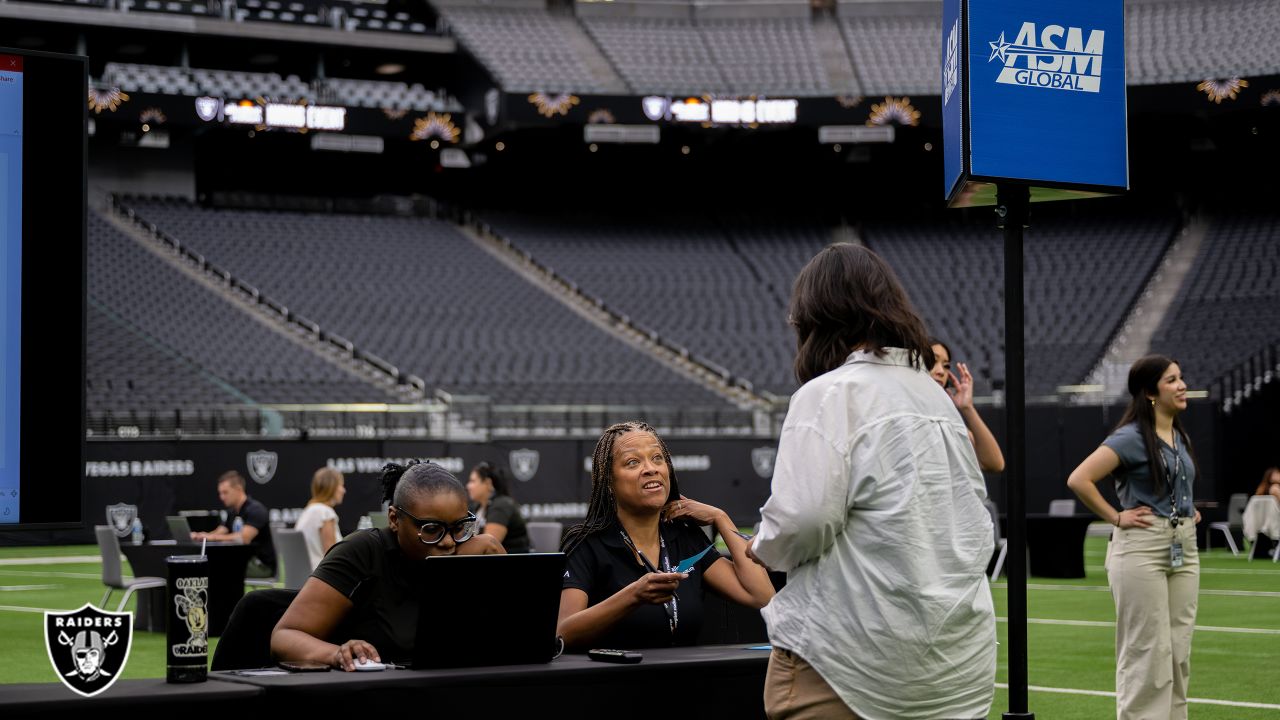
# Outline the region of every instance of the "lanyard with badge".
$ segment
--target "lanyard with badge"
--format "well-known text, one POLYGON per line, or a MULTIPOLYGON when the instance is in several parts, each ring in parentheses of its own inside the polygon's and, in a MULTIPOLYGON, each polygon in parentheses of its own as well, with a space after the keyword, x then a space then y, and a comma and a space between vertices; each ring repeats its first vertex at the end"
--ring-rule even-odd
MULTIPOLYGON (((670 630, 674 633, 678 625, 679 618, 678 603, 678 597, 673 593, 671 599, 663 604, 668 618, 670 630)), ((648 572, 655 573, 660 572, 638 548, 624 530, 620 529, 621 536, 625 544, 637 555, 648 572)), ((659 533, 660 554, 659 559, 663 572, 669 573, 673 572, 664 539, 659 533)))
MULTIPOLYGON (((1179 433, 1175 430, 1173 434, 1173 451, 1176 458, 1172 472, 1162 450, 1159 453, 1169 489, 1171 506, 1170 525, 1176 531, 1180 523, 1177 495, 1177 483, 1179 479, 1185 481, 1185 475, 1182 464, 1182 458, 1179 446, 1179 433)), ((1180 568, 1183 564, 1183 547, 1175 537, 1170 548, 1170 559, 1172 568, 1180 568)))

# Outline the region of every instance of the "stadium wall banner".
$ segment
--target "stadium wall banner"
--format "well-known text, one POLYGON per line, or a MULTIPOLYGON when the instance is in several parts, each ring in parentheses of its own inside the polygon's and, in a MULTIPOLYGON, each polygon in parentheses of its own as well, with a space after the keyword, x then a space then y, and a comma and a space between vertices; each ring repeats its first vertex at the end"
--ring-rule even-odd
MULTIPOLYGON (((87 528, 65 542, 92 542, 92 525, 104 522, 106 506, 123 503, 136 506, 147 530, 166 538, 164 517, 185 510, 219 511, 215 481, 226 470, 236 470, 246 477, 249 494, 265 503, 282 521, 291 522, 308 500, 311 475, 320 467, 330 466, 344 472, 348 491, 345 502, 337 508, 343 532, 354 529, 361 515, 381 509, 380 471, 385 464, 415 458, 436 461, 464 482, 471 468, 482 460, 509 469, 514 493, 529 519, 557 519, 570 523, 583 516, 590 493, 590 475, 595 439, 517 440, 462 442, 387 440, 197 440, 163 441, 111 439, 87 442, 82 512, 87 528)), ((777 450, 775 439, 667 439, 682 494, 720 507, 741 525, 752 525, 768 496, 777 450)), ((1050 501, 1070 496, 1065 484, 1066 475, 1106 437, 1122 414, 1123 406, 1036 405, 1027 408, 1027 511, 1046 512, 1050 501)), ((1232 488, 1230 481, 1219 484, 1222 417, 1213 401, 1193 402, 1183 419, 1196 446, 1200 471, 1195 490, 1196 500, 1225 500, 1232 488)), ((1001 409, 985 407, 979 410, 1002 444, 1004 423, 1001 409)), ((1002 475, 987 476, 988 494, 999 503, 1003 500, 1002 475)), ((1110 496, 1109 483, 1101 489, 1110 496)))
POLYGON ((940 124, 939 97, 935 96, 908 97, 856 96, 797 98, 790 97, 697 95, 689 96, 623 96, 533 93, 505 95, 503 103, 505 124, 509 127, 603 124, 692 126, 758 129, 829 125, 940 124))
POLYGON ((944 0, 941 63, 942 113, 944 132, 944 192, 950 202, 960 205, 973 184, 1015 181, 1039 187, 1102 193, 1119 193, 1128 189, 1127 108, 1124 38, 1124 9, 1122 0, 1047 0, 1035 3, 1000 0, 944 0))
MULTIPOLYGON (((483 460, 507 469, 512 477, 512 491, 530 519, 558 519, 569 522, 584 516, 590 493, 590 462, 595 440, 519 440, 479 443, 402 441, 194 440, 171 441, 97 440, 88 442, 83 507, 86 518, 103 518, 106 506, 121 503, 135 505, 147 531, 166 538, 165 517, 183 511, 219 511, 215 480, 224 472, 234 469, 246 478, 247 492, 272 510, 274 518, 290 523, 308 500, 311 475, 326 465, 340 470, 346 477, 347 498, 337 509, 343 532, 354 529, 361 515, 381 509, 380 475, 384 464, 416 458, 437 462, 465 483, 471 467, 483 460)), ((749 525, 758 519, 758 509, 767 498, 777 444, 772 441, 734 439, 726 440, 673 440, 668 443, 684 495, 724 508, 738 522, 749 525)), ((91 525, 103 520, 93 520, 84 534, 91 538, 91 525)))

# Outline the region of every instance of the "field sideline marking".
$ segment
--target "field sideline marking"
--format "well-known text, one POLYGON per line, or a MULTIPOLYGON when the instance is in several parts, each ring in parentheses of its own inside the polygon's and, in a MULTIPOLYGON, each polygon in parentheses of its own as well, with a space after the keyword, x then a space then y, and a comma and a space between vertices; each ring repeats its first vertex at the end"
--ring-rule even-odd
MULTIPOLYGON (((1229 596, 1258 597, 1280 597, 1280 592, 1268 591, 1256 591, 1209 589, 1202 589, 1198 593, 1202 595, 1229 596)), ((1040 584, 1028 583, 1027 588, 1033 590, 1058 590, 1081 591, 1110 592, 1109 586, 1088 586, 1074 585, 1040 584)), ((1007 588, 1007 583, 991 583, 992 588, 1007 588)))
POLYGON ((0 592, 7 591, 28 591, 53 589, 61 587, 61 585, 51 584, 44 584, 40 585, 14 585, 10 586, 6 585, 0 585, 0 592))
POLYGON ((0 569, 0 576, 44 577, 53 577, 79 579, 101 579, 101 573, 82 573, 51 571, 21 571, 0 569))
MULTIPOLYGON (((1115 621, 1068 620, 1064 619, 1027 618, 1027 623, 1032 624, 1077 626, 1084 627, 1102 627, 1111 628, 1115 626, 1115 621)), ((1215 626, 1195 625, 1195 632, 1217 632, 1251 634, 1272 635, 1280 635, 1280 629, 1243 628, 1215 626)), ((1008 617, 996 616, 997 622, 1008 622, 1008 617)))
MULTIPOLYGON (((1187 702, 1191 703, 1272 710, 1280 710, 1280 704, 1276 704, 1201 698, 1188 698, 1187 702)), ((1059 688, 1029 685, 1028 689, 1032 691, 1052 693, 1083 695, 1114 698, 1117 693, 1110 691, 1103 691, 1068 688, 1059 688)), ((995 688, 1008 690, 1008 683, 995 683, 995 688)))
POLYGON ((43 557, 21 558, 12 558, 0 559, 0 566, 21 565, 64 564, 93 563, 101 563, 102 559, 101 555, 87 555, 83 556, 43 557))

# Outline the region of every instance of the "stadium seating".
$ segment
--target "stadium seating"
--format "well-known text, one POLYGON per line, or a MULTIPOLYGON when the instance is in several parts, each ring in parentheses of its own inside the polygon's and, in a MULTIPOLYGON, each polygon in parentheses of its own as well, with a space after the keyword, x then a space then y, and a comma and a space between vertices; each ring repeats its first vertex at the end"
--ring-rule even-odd
POLYGON ((1273 213, 1247 212, 1215 214, 1192 270, 1153 341, 1153 350, 1178 359, 1193 387, 1205 387, 1247 357, 1256 353, 1280 336, 1280 229, 1280 219, 1273 213))
POLYGON ((842 18, 841 25, 855 70, 859 75, 865 93, 869 95, 938 95, 940 91, 940 63, 941 39, 940 16, 901 16, 842 18))
POLYGON ((417 83, 392 82, 357 79, 330 78, 309 83, 294 75, 283 77, 278 74, 118 63, 107 63, 100 79, 102 84, 118 87, 127 92, 193 96, 208 95, 230 99, 261 97, 283 101, 306 100, 313 102, 334 103, 349 107, 361 107, 446 112, 462 112, 462 105, 443 90, 432 91, 417 83))
POLYGON ((638 94, 661 93, 729 93, 733 88, 714 58, 710 48, 692 20, 672 18, 582 18, 585 27, 633 90, 638 94))
POLYGON ((88 301, 86 377, 87 404, 90 411, 168 409, 214 404, 309 402, 384 402, 393 399, 388 393, 347 373, 245 314, 217 293, 197 284, 95 214, 90 215, 88 238, 88 301))
POLYGON ((445 222, 415 218, 204 209, 184 202, 137 199, 127 202, 143 218, 309 318, 435 386, 456 394, 490 396, 495 402, 526 404, 628 404, 724 406, 724 400, 602 331, 502 265, 445 222))
POLYGON ((555 17, 544 9, 526 8, 443 7, 443 17, 457 36, 486 67, 506 90, 516 92, 540 91, 553 92, 606 92, 605 88, 589 72, 584 60, 575 50, 561 23, 574 21, 570 18, 555 17))
POLYGON ((263 22, 330 27, 338 30, 429 34, 435 19, 426 4, 403 3, 392 9, 386 0, 82 0, 26 0, 43 3, 97 8, 109 11, 188 15, 205 18, 222 19, 232 22, 263 22))
MULTIPOLYGON (((493 225, 517 245, 645 326, 650 327, 775 394, 786 395, 796 388, 793 373, 794 337, 785 323, 786 307, 795 275, 808 259, 831 240, 830 229, 798 223, 730 222, 717 225, 676 220, 660 224, 547 221, 495 215, 493 225), (621 266, 637 268, 626 283, 617 283, 611 270, 621 266)), ((1027 384, 1031 395, 1053 394, 1059 385, 1079 383, 1096 361, 1155 266, 1174 231, 1174 218, 1161 215, 1133 217, 1103 213, 1100 218, 1047 217, 1029 230, 1026 249, 1027 384)), ((1002 278, 1002 240, 989 222, 951 217, 948 222, 872 224, 865 228, 864 240, 892 264, 933 332, 950 344, 956 360, 965 361, 973 370, 978 394, 989 394, 1004 377, 1002 278)))

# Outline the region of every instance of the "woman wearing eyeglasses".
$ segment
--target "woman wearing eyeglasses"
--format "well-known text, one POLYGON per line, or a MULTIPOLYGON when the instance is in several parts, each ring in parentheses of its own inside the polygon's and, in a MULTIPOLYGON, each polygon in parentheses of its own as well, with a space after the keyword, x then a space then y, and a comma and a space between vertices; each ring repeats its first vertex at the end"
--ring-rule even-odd
POLYGON ((1087 507, 1115 527, 1104 562, 1116 610, 1116 688, 1118 720, 1155 718, 1186 719, 1192 635, 1198 606, 1199 568, 1195 526, 1201 518, 1193 503, 1193 488, 1198 472, 1192 445, 1179 416, 1187 409, 1186 386, 1179 364, 1167 357, 1153 354, 1135 361, 1128 374, 1129 405, 1115 430, 1070 474, 1067 484, 1087 507), (1095 486, 1108 477, 1115 477, 1115 487, 1122 509, 1117 512, 1095 486))
POLYGON ((681 497, 669 452, 652 427, 639 421, 611 425, 598 441, 592 461, 592 493, 585 522, 569 529, 562 546, 568 556, 559 612, 558 631, 568 648, 636 648, 695 644, 702 624, 702 594, 707 588, 732 601, 754 608, 764 607, 775 594, 766 570, 752 563, 745 554, 747 544, 728 515, 720 509, 681 497), (721 557, 698 526, 711 524, 727 544, 733 559, 721 557))
POLYGON ((476 517, 468 511, 468 492, 451 473, 432 463, 412 461, 406 466, 388 463, 383 470, 384 499, 388 500, 388 528, 367 530, 353 534, 331 549, 304 585, 272 633, 271 648, 276 659, 321 662, 351 672, 361 658, 376 662, 409 663, 417 629, 419 600, 423 592, 414 563, 431 556, 505 553, 500 543, 489 536, 476 534, 476 517))

